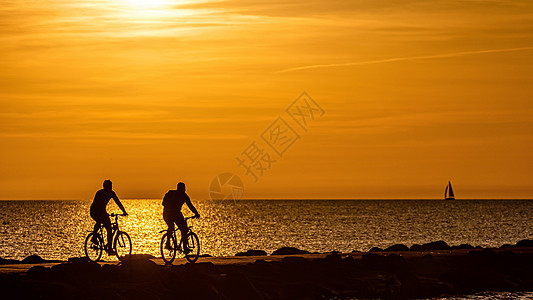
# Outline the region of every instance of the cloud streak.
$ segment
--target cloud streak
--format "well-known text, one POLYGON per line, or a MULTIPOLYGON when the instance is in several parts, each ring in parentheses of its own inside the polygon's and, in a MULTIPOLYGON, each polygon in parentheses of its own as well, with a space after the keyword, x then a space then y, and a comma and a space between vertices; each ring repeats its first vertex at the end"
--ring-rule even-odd
POLYGON ((285 69, 274 72, 272 73, 276 74, 287 73, 291 72, 322 68, 346 67, 351 66, 358 66, 389 63, 406 61, 425 60, 444 58, 448 58, 465 56, 481 54, 500 53, 533 50, 533 47, 520 47, 516 48, 491 49, 485 50, 468 51, 449 53, 438 54, 418 56, 400 57, 376 60, 363 61, 359 62, 336 63, 330 64, 320 64, 303 66, 285 69))

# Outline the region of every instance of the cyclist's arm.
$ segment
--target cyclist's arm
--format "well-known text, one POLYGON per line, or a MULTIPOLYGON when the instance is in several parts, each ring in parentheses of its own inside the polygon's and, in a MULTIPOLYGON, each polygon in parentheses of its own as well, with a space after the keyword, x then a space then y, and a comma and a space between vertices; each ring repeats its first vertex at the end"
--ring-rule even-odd
POLYGON ((117 195, 113 191, 113 195, 112 197, 117 205, 122 211, 124 215, 127 215, 127 213, 124 207, 120 201, 117 195))
POLYGON ((199 217, 200 216, 198 212, 192 203, 189 197, 187 195, 185 202, 190 210, 194 213, 196 217, 199 217))

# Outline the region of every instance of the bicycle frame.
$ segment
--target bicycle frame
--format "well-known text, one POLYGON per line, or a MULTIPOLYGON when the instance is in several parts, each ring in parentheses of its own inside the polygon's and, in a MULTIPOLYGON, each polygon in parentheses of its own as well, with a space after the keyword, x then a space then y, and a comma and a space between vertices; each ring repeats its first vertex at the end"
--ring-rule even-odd
MULTIPOLYGON (((120 231, 118 221, 118 216, 121 214, 110 214, 110 216, 115 218, 115 219, 111 224, 112 236, 112 240, 114 239, 116 234, 120 231)), ((107 241, 107 236, 104 236, 104 230, 105 226, 101 223, 100 222, 99 227, 97 233, 101 238, 104 243, 102 246, 107 246, 108 242, 107 241)), ((94 232, 91 230, 87 231, 90 232, 94 232)))
MULTIPOLYGON (((172 234, 173 237, 175 242, 177 243, 177 245, 173 245, 174 250, 178 250, 181 253, 183 251, 180 246, 181 246, 181 240, 182 242, 181 238, 178 244, 176 233, 179 229, 178 227, 175 227, 171 234, 172 234)), ((192 227, 194 226, 189 226, 187 220, 195 218, 193 217, 186 217, 188 218, 184 218, 186 226, 187 226, 187 235, 190 235, 192 232, 192 227)), ((170 230, 168 229, 164 230, 162 230, 158 233, 164 233, 166 232, 168 234, 170 230)))

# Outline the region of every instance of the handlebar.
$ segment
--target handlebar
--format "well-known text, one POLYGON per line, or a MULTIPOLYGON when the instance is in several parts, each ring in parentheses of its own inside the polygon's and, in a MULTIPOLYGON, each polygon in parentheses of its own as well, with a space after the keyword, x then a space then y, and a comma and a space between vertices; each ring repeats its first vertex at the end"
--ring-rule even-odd
MULTIPOLYGON (((199 217, 193 216, 189 216, 191 217, 185 217, 184 220, 186 221, 190 219, 194 219, 199 217)), ((167 229, 159 231, 159 233, 162 233, 167 232, 167 229)), ((174 230, 176 231, 180 229, 176 227, 174 230)), ((193 226, 187 226, 190 228, 193 226)))
POLYGON ((128 216, 128 215, 121 213, 123 214, 112 213, 108 215, 111 217, 122 216, 128 216))

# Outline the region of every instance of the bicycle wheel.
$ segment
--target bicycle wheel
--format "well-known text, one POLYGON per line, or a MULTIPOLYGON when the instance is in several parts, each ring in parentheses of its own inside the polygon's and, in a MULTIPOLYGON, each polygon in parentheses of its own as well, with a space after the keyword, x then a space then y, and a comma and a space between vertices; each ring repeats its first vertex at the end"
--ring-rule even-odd
POLYGON ((102 238, 98 233, 97 236, 96 234, 98 243, 93 243, 92 240, 94 233, 93 232, 89 233, 85 240, 84 247, 85 254, 88 259, 92 261, 99 261, 102 255, 104 244, 102 238))
POLYGON ((131 255, 132 250, 132 246, 131 239, 127 233, 122 231, 119 231, 116 235, 113 243, 113 247, 116 253, 117 258, 120 260, 124 257, 128 255, 131 255))
POLYGON ((187 238, 188 248, 189 246, 190 251, 186 256, 186 258, 189 262, 194 263, 198 259, 200 252, 200 244, 198 236, 193 232, 190 232, 187 238))
POLYGON ((175 235, 174 236, 171 232, 167 232, 163 234, 163 235, 160 246, 161 255, 166 264, 171 264, 174 260, 176 256, 177 247, 175 235), (171 247, 167 247, 167 241, 170 246, 171 247))

